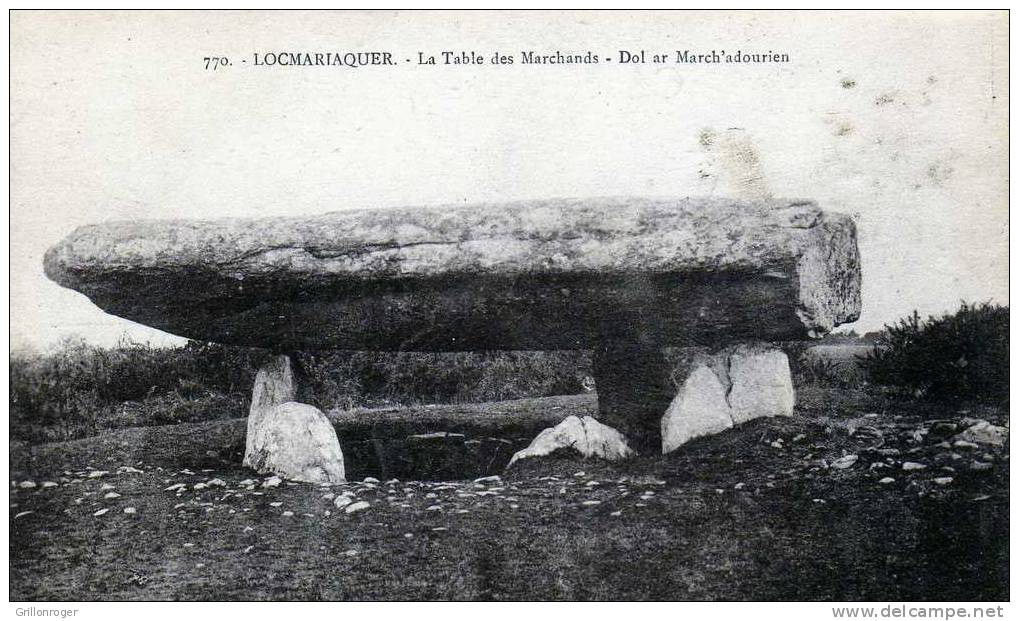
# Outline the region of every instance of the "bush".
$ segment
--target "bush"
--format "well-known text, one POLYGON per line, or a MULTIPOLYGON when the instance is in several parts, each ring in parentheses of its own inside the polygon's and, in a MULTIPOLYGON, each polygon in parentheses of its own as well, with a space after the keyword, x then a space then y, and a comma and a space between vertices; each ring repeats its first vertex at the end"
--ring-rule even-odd
MULTIPOLYGON (((245 416, 255 373, 268 354, 262 350, 194 342, 180 348, 158 348, 126 341, 113 348, 100 348, 81 341, 66 341, 53 353, 12 352, 10 360, 10 437, 30 443, 90 436, 104 429, 200 421, 245 416)), ((325 409, 437 403, 461 403, 581 393, 584 375, 590 372, 590 356, 584 352, 473 352, 447 353, 335 351, 300 354, 295 361, 304 388, 299 398, 325 409)))
POLYGON ((893 325, 887 325, 873 352, 860 360, 873 382, 905 388, 915 395, 947 400, 979 399, 996 400, 1007 399, 1009 375, 1008 343, 1009 307, 985 303, 973 306, 964 302, 956 313, 921 320, 917 312, 893 325))
POLYGON ((105 427, 102 419, 111 417, 110 406, 162 397, 179 402, 202 400, 213 395, 241 395, 250 390, 261 353, 256 351, 213 344, 192 342, 181 348, 157 348, 124 340, 115 348, 99 348, 81 341, 65 341, 52 353, 44 355, 27 352, 12 352, 10 359, 10 420, 12 437, 29 440, 61 439, 92 434, 105 427))

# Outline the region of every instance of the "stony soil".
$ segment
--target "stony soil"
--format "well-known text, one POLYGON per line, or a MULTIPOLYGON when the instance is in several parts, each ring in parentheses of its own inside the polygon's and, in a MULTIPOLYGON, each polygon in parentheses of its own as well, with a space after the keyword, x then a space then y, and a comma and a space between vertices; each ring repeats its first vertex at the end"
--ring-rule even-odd
MULTIPOLYGON (((243 444, 243 420, 118 431, 88 439, 30 447, 11 446, 10 598, 16 600, 550 600, 1008 600, 1008 446, 956 445, 950 441, 967 416, 1005 423, 1005 410, 894 402, 863 393, 801 391, 796 418, 760 420, 690 444, 668 456, 646 456, 615 464, 569 457, 526 461, 497 478, 444 481, 369 480, 328 487, 280 482, 241 468, 235 451, 243 444)), ((539 410, 556 418, 594 413, 591 397, 565 397, 433 410, 414 430, 421 433, 452 429, 485 431, 493 410, 512 418, 516 407, 540 424, 539 410)), ((387 415, 401 435, 412 416, 400 409, 387 415)), ((374 413, 372 429, 384 436, 387 414, 374 413)))

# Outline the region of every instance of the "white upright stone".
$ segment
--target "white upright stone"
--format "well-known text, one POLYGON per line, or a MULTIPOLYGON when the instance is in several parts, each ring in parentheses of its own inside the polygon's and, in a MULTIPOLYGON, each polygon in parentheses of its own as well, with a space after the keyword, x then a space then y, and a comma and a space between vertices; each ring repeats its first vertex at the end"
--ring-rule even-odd
POLYGON ((754 418, 792 415, 795 402, 795 396, 788 359, 784 352, 775 347, 760 345, 741 345, 734 346, 728 353, 729 359, 728 373, 731 386, 728 396, 728 403, 731 409, 733 424, 741 424, 754 418))
POLYGON ((669 453, 692 439, 716 433, 756 418, 792 415, 795 401, 788 359, 784 352, 772 346, 757 344, 741 344, 727 347, 715 354, 698 356, 673 379, 679 388, 661 421, 662 453, 669 453))
POLYGON ((342 483, 345 479, 344 460, 336 433, 328 418, 318 409, 310 405, 287 401, 268 410, 250 440, 251 450, 246 457, 246 463, 260 473, 272 473, 289 480, 313 483, 342 483))
POLYGON ((725 388, 714 371, 705 363, 695 363, 689 374, 680 386, 678 392, 661 421, 662 445, 663 454, 674 450, 691 439, 720 432, 733 426, 732 412, 727 402, 725 388))
POLYGON ((247 424, 245 456, 243 462, 244 466, 255 467, 252 460, 254 438, 270 410, 284 403, 296 401, 296 385, 290 358, 285 355, 276 355, 261 367, 256 374, 247 424))

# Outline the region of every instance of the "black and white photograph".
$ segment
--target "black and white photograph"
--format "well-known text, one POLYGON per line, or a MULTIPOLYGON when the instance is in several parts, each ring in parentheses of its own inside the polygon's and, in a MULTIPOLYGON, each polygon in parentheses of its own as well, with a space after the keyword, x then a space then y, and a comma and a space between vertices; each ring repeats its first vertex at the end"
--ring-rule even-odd
MULTIPOLYGON (((785 618, 997 618, 1009 611, 1009 11, 525 10, 11 10, 9 14, 9 595, 11 615, 112 619, 90 602, 670 602, 669 618, 684 618, 687 602, 786 602, 785 618)), ((221 619, 227 611, 201 608, 175 614, 221 619)))

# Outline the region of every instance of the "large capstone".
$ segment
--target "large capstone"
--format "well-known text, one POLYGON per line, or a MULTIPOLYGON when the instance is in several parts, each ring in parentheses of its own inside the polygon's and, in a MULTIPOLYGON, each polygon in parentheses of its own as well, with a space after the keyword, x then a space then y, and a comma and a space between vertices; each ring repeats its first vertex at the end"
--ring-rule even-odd
POLYGON ((612 199, 556 200, 454 207, 344 211, 309 217, 114 222, 81 227, 46 253, 46 274, 60 284, 81 292, 111 314, 194 339, 288 351, 331 349, 453 351, 509 349, 591 349, 613 343, 647 342, 659 346, 711 345, 749 340, 793 340, 823 334, 836 325, 857 319, 860 308, 860 268, 854 223, 848 217, 824 212, 810 201, 618 198, 612 199))

